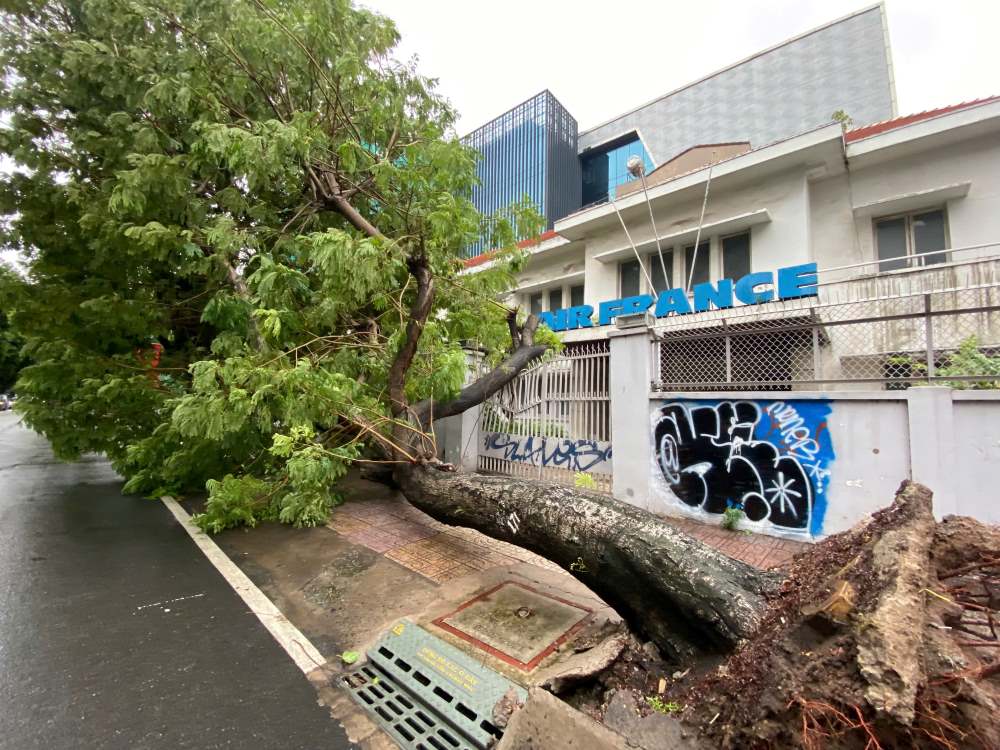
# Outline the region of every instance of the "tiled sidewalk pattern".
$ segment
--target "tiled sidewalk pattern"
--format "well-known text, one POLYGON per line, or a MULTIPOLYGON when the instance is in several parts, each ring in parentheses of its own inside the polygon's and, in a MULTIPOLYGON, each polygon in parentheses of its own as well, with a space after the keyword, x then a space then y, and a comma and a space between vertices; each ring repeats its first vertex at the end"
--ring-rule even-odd
POLYGON ((369 500, 350 502, 336 508, 327 526, 354 542, 361 544, 438 583, 479 570, 528 562, 539 567, 560 570, 558 566, 526 550, 485 536, 473 530, 449 526, 440 523, 400 499, 377 498, 369 500))
MULTIPOLYGON (((379 497, 346 503, 335 510, 327 526, 352 541, 365 546, 438 583, 476 571, 524 562, 552 570, 561 570, 558 566, 526 550, 488 537, 473 530, 448 526, 436 521, 400 498, 379 497)), ((788 563, 793 555, 805 549, 808 544, 756 534, 742 534, 692 520, 669 517, 664 519, 670 524, 733 557, 760 568, 780 567, 788 563)))
POLYGON ((808 548, 811 544, 759 534, 751 534, 727 530, 718 525, 708 524, 690 519, 660 516, 664 520, 680 530, 718 549, 728 555, 761 569, 779 568, 784 567, 790 562, 792 557, 808 548))

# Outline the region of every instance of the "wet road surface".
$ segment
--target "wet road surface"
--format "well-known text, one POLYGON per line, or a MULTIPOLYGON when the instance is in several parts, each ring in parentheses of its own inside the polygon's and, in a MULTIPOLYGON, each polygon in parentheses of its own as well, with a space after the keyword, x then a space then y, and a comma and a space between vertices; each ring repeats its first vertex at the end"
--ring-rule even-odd
POLYGON ((315 690, 160 502, 120 495, 121 481, 103 461, 92 457, 71 465, 55 461, 44 439, 18 425, 15 415, 0 412, 0 750, 84 748, 351 748, 341 728, 318 703, 315 690))

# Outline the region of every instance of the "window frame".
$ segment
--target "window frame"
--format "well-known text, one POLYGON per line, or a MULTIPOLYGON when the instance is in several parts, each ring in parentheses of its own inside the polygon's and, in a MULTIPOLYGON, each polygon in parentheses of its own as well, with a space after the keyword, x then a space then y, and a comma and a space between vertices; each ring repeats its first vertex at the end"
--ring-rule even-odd
POLYGON ((718 235, 717 240, 720 272, 720 278, 729 278, 736 281, 737 277, 730 275, 726 269, 725 264, 725 240, 730 238, 747 235, 747 250, 748 256, 747 269, 747 273, 753 273, 753 233, 749 227, 744 230, 734 232, 724 235, 718 235))
POLYGON ((618 295, 620 299, 635 295, 625 295, 623 288, 622 270, 625 265, 630 264, 636 264, 638 268, 638 284, 636 294, 642 294, 645 285, 644 278, 644 269, 640 260, 633 257, 627 260, 623 260, 618 263, 616 270, 618 295))
POLYGON ((878 274, 890 273, 928 267, 951 261, 948 255, 951 249, 949 212, 946 204, 936 204, 931 206, 874 217, 871 222, 872 234, 873 260, 878 274), (940 211, 943 218, 944 247, 940 251, 934 250, 926 251, 921 257, 915 254, 915 239, 913 223, 914 216, 940 211), (903 218, 904 224, 905 255, 882 259, 879 254, 878 233, 878 225, 883 222, 898 220, 903 218), (904 267, 883 270, 881 264, 896 261, 905 263, 904 267), (926 263, 927 258, 939 253, 946 257, 939 263, 926 263))
MULTIPOLYGON (((720 252, 719 247, 718 236, 709 236, 711 237, 701 239, 698 243, 685 244, 681 246, 682 288, 687 285, 691 270, 688 266, 687 251, 703 245, 707 245, 707 250, 706 254, 707 260, 707 282, 711 282, 713 265, 712 258, 720 252)), ((692 289, 687 290, 690 295, 692 293, 694 285, 705 282, 693 280, 691 281, 692 289)))

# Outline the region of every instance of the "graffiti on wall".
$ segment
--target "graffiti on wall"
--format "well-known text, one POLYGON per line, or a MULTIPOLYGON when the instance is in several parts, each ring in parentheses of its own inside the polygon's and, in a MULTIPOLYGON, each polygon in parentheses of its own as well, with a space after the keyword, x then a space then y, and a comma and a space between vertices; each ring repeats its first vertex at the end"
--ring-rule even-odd
POLYGON ((564 469, 576 472, 611 473, 612 446, 608 442, 589 440, 571 440, 563 438, 513 435, 509 433, 487 433, 484 437, 484 448, 481 455, 538 466, 564 469))
POLYGON ((772 401, 685 400, 668 402, 654 409, 652 419, 656 485, 665 486, 667 499, 708 514, 722 514, 729 506, 743 509, 747 520, 793 533, 821 534, 834 449, 828 428, 829 402, 817 400, 772 401))

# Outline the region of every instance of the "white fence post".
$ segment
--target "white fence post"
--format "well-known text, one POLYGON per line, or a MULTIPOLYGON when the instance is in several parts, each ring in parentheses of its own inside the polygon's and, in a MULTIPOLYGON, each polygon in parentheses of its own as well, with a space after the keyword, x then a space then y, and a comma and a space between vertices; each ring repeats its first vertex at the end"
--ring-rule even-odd
MULTIPOLYGON (((469 471, 477 470, 479 443, 479 428, 482 405, 470 408, 461 414, 435 421, 434 430, 440 459, 469 471)), ((465 348, 467 366, 465 384, 473 383, 479 376, 483 358, 483 354, 480 350, 465 348)))
POLYGON ((648 508, 651 453, 649 398, 652 379, 652 350, 649 331, 646 327, 610 332, 609 391, 611 406, 611 438, 613 454, 613 471, 612 492, 616 498, 643 508, 648 508))
POLYGON ((946 515, 958 513, 957 498, 953 490, 956 465, 954 453, 954 419, 952 389, 940 386, 924 386, 907 389, 909 435, 910 469, 911 479, 932 489, 934 514, 939 519, 946 515))

